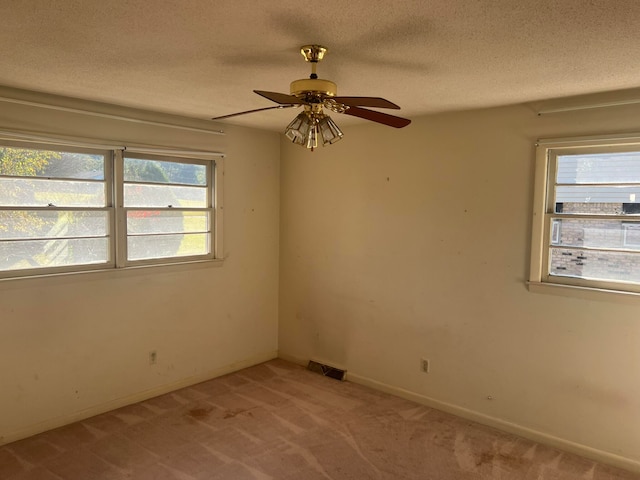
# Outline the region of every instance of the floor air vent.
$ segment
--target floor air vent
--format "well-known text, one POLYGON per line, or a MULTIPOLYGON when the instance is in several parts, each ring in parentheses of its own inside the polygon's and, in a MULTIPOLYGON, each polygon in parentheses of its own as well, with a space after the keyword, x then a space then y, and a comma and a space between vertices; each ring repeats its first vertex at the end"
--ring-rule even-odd
POLYGON ((307 369, 314 372, 319 373, 325 376, 342 381, 343 381, 346 373, 346 371, 310 360, 308 364, 307 369))

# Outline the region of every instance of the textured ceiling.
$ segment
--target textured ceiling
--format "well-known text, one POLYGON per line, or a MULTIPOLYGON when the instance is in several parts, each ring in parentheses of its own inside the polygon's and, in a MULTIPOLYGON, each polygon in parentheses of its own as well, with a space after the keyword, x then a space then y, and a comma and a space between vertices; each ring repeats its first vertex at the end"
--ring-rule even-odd
MULTIPOLYGON (((340 95, 382 96, 402 106, 399 114, 410 118, 425 113, 490 106, 597 92, 640 87, 638 64, 640 53, 640 0, 432 0, 428 1, 326 0, 321 2, 228 0, 0 0, 0 81, 2 85, 203 118, 274 105, 251 91, 257 89, 288 93, 291 80, 309 77, 309 66, 298 52, 302 44, 319 43, 330 49, 317 71, 320 77, 336 81, 340 95)), ((230 119, 226 122, 281 131, 293 116, 292 110, 273 110, 230 119)), ((363 121, 336 114, 339 125, 363 121)))

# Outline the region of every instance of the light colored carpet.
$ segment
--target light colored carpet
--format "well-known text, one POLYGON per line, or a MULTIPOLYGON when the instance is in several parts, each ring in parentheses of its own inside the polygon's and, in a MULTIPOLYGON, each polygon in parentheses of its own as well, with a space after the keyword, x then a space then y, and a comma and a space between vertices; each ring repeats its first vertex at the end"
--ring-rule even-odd
POLYGON ((640 479, 640 476, 600 464, 473 423, 408 401, 347 382, 332 380, 280 360, 266 363, 11 444, 0 447, 0 480, 276 480, 457 479, 544 479, 619 480, 640 479))

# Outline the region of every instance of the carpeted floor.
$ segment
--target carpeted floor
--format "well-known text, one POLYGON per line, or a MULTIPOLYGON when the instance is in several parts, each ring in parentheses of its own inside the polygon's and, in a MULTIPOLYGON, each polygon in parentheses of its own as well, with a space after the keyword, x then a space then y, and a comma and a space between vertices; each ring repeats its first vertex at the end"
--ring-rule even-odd
POLYGON ((603 465, 470 422, 408 401, 347 382, 332 380, 280 360, 266 363, 11 444, 0 447, 0 480, 209 480, 434 479, 545 479, 617 480, 640 479, 638 475, 603 465))

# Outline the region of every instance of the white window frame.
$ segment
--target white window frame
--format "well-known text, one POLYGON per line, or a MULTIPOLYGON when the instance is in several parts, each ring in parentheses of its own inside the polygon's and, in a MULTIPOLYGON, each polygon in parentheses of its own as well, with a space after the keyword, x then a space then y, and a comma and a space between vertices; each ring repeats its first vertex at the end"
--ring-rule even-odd
MULTIPOLYGON (((640 134, 585 137, 539 140, 536 146, 536 157, 530 271, 528 284, 531 290, 540 291, 537 287, 573 287, 585 290, 631 294, 635 295, 640 294, 640 285, 621 281, 606 281, 550 275, 549 266, 551 239, 553 223, 562 218, 589 218, 590 215, 574 215, 563 213, 555 213, 553 188, 555 181, 557 159, 560 155, 640 151, 640 134)), ((606 219, 630 220, 629 216, 605 215, 606 219)))
POLYGON ((116 180, 114 184, 116 191, 116 200, 118 207, 115 212, 118 224, 116 244, 118 247, 117 265, 121 267, 131 266, 152 265, 160 263, 182 263, 201 260, 211 260, 215 258, 214 242, 210 241, 208 253, 203 255, 189 256, 179 256, 138 260, 129 260, 127 249, 129 234, 127 230, 127 212, 135 210, 148 210, 169 211, 171 208, 146 207, 142 208, 128 207, 124 204, 124 186, 127 182, 123 178, 125 158, 130 158, 153 161, 155 160, 168 162, 201 165, 206 167, 206 178, 207 184, 206 207, 193 209, 176 207, 174 211, 185 211, 189 210, 207 212, 210 237, 213 240, 215 233, 215 205, 216 201, 215 194, 215 173, 216 169, 215 162, 195 159, 188 159, 184 157, 169 157, 162 155, 132 152, 119 150, 115 156, 115 164, 116 180))
POLYGON ((9 139, 0 139, 0 147, 9 147, 79 153, 98 154, 104 155, 105 161, 104 181, 105 185, 105 206, 100 208, 94 207, 61 208, 55 207, 0 207, 4 210, 94 210, 107 211, 109 216, 109 236, 108 259, 105 263, 71 265, 0 271, 0 280, 6 279, 36 277, 48 275, 102 271, 111 271, 136 267, 170 265, 209 262, 221 262, 224 257, 223 248, 223 195, 224 155, 217 152, 178 150, 156 147, 141 147, 105 146, 89 143, 73 143, 59 142, 52 138, 52 143, 40 141, 31 141, 20 139, 15 140, 9 139), (203 255, 166 257, 140 260, 127 260, 126 209, 123 200, 123 188, 124 184, 123 165, 125 151, 130 153, 133 158, 205 165, 207 169, 207 207, 198 210, 209 212, 209 252, 203 255))

